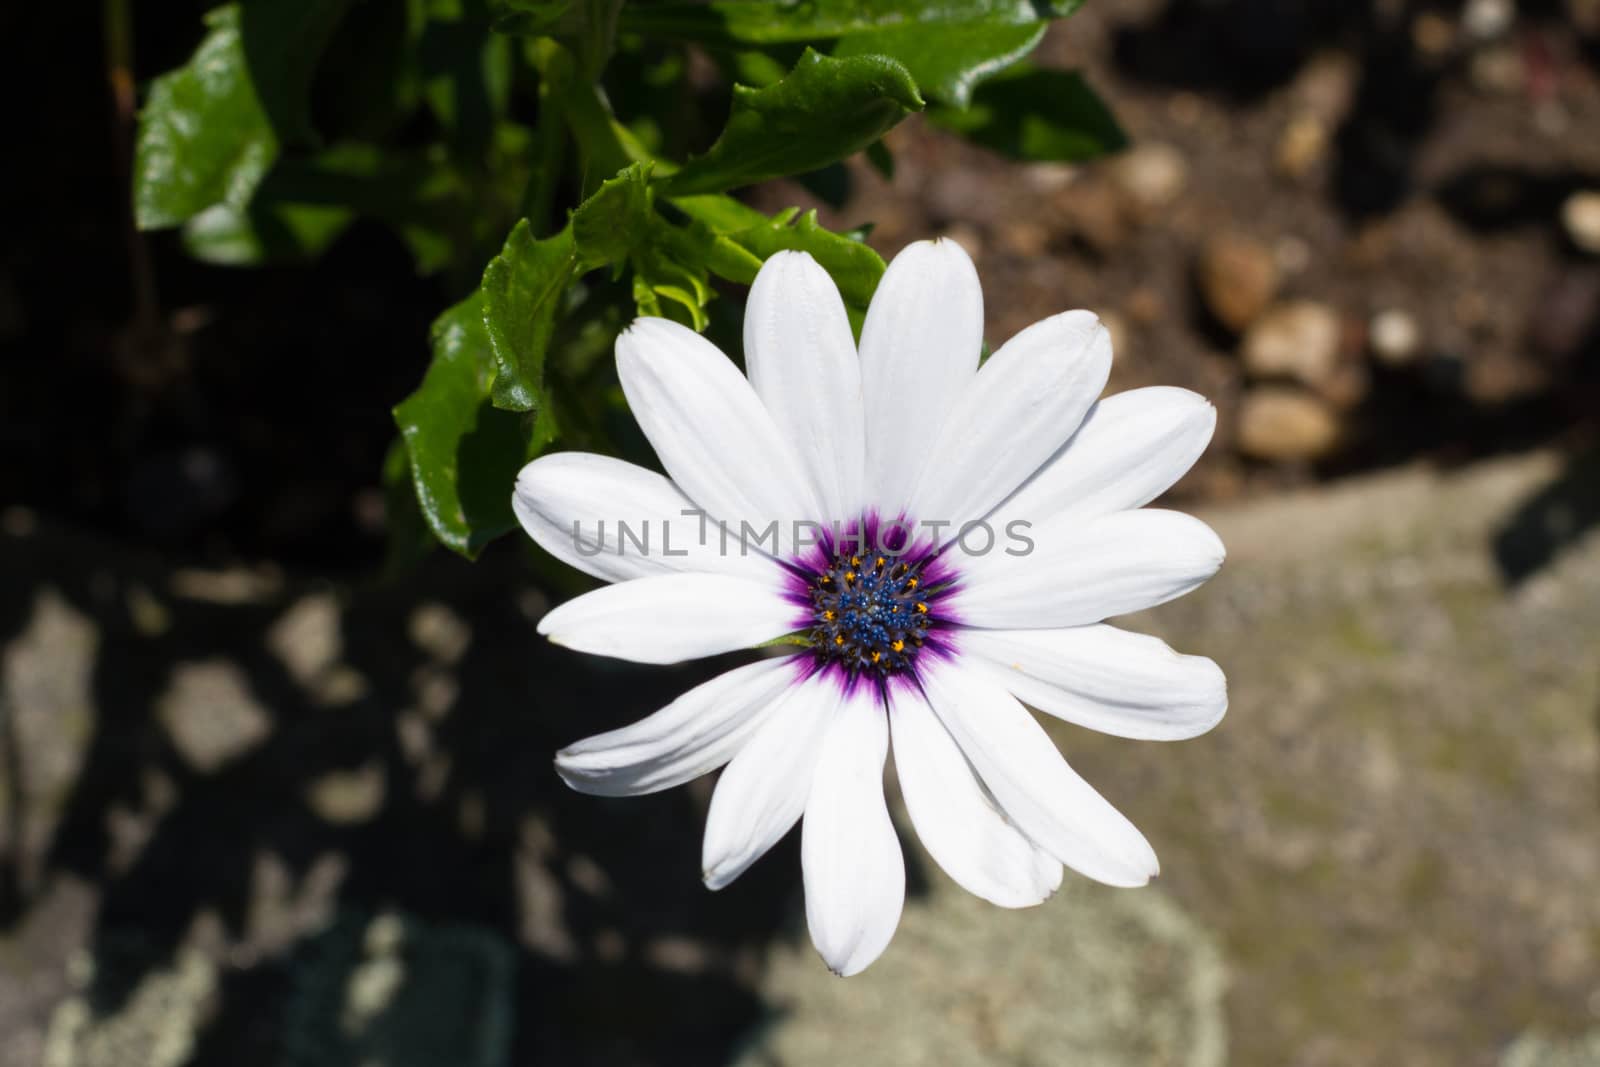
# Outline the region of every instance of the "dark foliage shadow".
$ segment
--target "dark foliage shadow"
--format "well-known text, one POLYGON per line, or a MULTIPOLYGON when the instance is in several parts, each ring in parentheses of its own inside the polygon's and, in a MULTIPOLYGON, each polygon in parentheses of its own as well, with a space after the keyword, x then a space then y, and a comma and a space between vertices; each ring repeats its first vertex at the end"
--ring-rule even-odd
MULTIPOLYGON (((791 837, 729 889, 713 895, 700 885, 699 846, 705 790, 680 789, 645 798, 609 801, 571 793, 554 774, 550 757, 563 743, 637 719, 727 664, 648 669, 564 653, 538 638, 522 603, 540 596, 510 545, 472 566, 439 553, 405 584, 353 593, 339 615, 339 667, 365 683, 330 706, 269 647, 268 632, 312 586, 291 587, 250 603, 218 604, 171 594, 170 568, 53 530, 8 543, 0 568, 0 636, 8 640, 26 626, 37 591, 49 587, 99 630, 92 683, 96 725, 44 859, 45 881, 67 872, 96 885, 100 898, 93 953, 106 956, 91 997, 100 1010, 114 1009, 152 967, 167 966, 203 912, 219 917, 233 944, 262 938, 255 870, 268 853, 300 884, 321 858, 337 856, 344 872, 331 905, 340 916, 397 913, 434 930, 477 930, 514 954, 512 1063, 609 1064, 716 1063, 769 1011, 749 981, 773 938, 798 935, 798 848, 791 837), (270 721, 265 739, 219 768, 198 771, 173 739, 160 712, 177 665, 221 661, 235 666, 270 721), (325 775, 378 767, 383 780, 381 807, 359 818, 330 822, 307 797, 325 775), (172 806, 152 816, 149 836, 130 864, 117 865, 108 825, 113 809, 144 811, 152 773, 171 781, 172 806), (441 606, 471 633, 458 658, 443 661, 414 640, 418 604, 441 606), (135 585, 153 591, 168 609, 161 632, 142 632, 129 620, 125 598, 135 585), (416 711, 424 682, 454 690, 448 710, 429 720, 416 711), (426 752, 401 741, 425 722, 426 752)), ((301 978, 300 950, 280 947, 244 964, 223 967, 219 1012, 203 1032, 201 1064, 281 1063, 284 1018, 301 978)), ((14 924, 29 901, 17 899, 4 918, 14 924)))
POLYGON ((1366 5, 1320 0, 1286 3, 1275 0, 1172 0, 1152 24, 1119 30, 1114 43, 1114 59, 1125 75, 1156 85, 1219 93, 1240 101, 1251 101, 1288 82, 1314 50, 1324 46, 1366 21, 1366 5))
POLYGON ((1558 226, 1561 206, 1571 193, 1592 184, 1594 179, 1573 171, 1543 172, 1509 166, 1484 165, 1467 168, 1445 180, 1435 192, 1436 197, 1458 222, 1481 233, 1494 233, 1529 225, 1558 226))
POLYGON ((1568 545, 1572 544, 1600 522, 1600 449, 1592 449, 1570 459, 1559 476, 1521 504, 1502 526, 1493 541, 1493 553, 1503 579, 1509 585, 1516 585, 1544 568, 1568 545))

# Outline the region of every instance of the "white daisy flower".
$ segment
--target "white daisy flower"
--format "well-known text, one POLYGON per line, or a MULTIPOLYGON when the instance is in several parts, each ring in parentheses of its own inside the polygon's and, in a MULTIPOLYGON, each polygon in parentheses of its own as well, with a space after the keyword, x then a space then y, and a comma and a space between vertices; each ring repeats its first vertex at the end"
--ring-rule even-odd
POLYGON ((836 974, 855 975, 885 951, 903 910, 905 866, 884 798, 883 771, 891 745, 909 819, 933 859, 962 887, 1005 908, 1040 904, 1060 885, 1064 865, 1111 886, 1143 886, 1159 869, 1144 835, 1070 768, 1028 708, 1117 736, 1164 740, 1192 737, 1212 728, 1226 711, 1226 681, 1216 664, 1102 622, 1185 595, 1218 571, 1225 549, 1208 526, 1184 514, 1144 507, 1189 469, 1211 438, 1216 412, 1201 396, 1178 388, 1142 388, 1099 400, 1112 359, 1108 333, 1090 312, 1068 311, 1023 329, 979 368, 983 320, 980 285, 969 256, 949 240, 912 244, 887 268, 864 322, 858 353, 837 287, 807 254, 782 252, 767 261, 751 288, 744 331, 748 378, 707 339, 666 319, 638 319, 617 341, 618 372, 627 401, 670 478, 599 454, 555 453, 529 463, 515 485, 514 508, 531 538, 559 559, 610 583, 546 614, 538 631, 578 651, 661 665, 765 645, 777 652, 713 678, 638 723, 575 743, 556 756, 557 770, 574 790, 613 797, 662 791, 723 766, 704 830, 703 872, 710 889, 726 887, 801 820, 806 919, 817 950, 836 974))

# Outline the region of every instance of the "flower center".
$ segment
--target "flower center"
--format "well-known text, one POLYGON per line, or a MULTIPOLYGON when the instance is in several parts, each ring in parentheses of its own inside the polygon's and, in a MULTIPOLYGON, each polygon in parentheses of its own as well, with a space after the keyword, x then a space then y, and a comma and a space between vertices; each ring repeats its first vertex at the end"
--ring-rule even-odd
POLYGON ((922 561, 910 563, 884 556, 835 555, 809 585, 814 618, 809 640, 820 662, 838 664, 851 672, 884 676, 909 670, 924 643, 930 624, 929 606, 922 585, 922 561))

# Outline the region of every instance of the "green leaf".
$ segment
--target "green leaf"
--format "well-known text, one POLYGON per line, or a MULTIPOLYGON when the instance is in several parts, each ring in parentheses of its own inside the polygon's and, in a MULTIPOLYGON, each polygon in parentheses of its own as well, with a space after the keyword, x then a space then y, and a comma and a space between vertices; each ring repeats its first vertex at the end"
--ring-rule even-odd
POLYGON ((474 18, 471 3, 453 19, 430 18, 417 48, 423 94, 431 110, 448 132, 450 144, 456 155, 465 162, 480 168, 486 165, 484 157, 497 122, 506 114, 510 101, 513 66, 512 41, 487 33, 481 9, 474 18))
POLYGON ((483 293, 476 293, 444 312, 432 327, 433 359, 420 387, 393 409, 402 436, 417 500, 427 525, 444 545, 471 559, 489 542, 516 526, 509 500, 519 468, 538 453, 549 434, 531 417, 496 409, 490 401, 491 383, 495 377, 495 360, 484 321, 483 293))
POLYGON ((834 279, 846 304, 864 312, 886 267, 882 258, 868 246, 856 240, 830 231, 819 224, 814 209, 800 215, 792 222, 777 222, 728 235, 730 239, 764 260, 780 250, 797 250, 809 253, 834 279))
POLYGON ((572 48, 586 77, 592 81, 603 70, 614 49, 622 0, 488 0, 493 28, 499 33, 558 38, 572 48))
POLYGON ((977 21, 968 23, 941 22, 875 30, 844 37, 832 53, 839 57, 872 54, 887 55, 906 66, 922 92, 931 98, 958 107, 966 107, 977 84, 1030 54, 1043 36, 1048 23, 1040 21, 1013 24, 977 21))
POLYGON ((542 386, 546 350, 567 285, 574 274, 577 255, 570 227, 545 240, 536 240, 526 219, 515 225, 501 253, 489 263, 482 278, 483 320, 496 371, 491 391, 494 406, 513 411, 535 410, 542 386))
POLYGON ((1126 147, 1127 139, 1109 110, 1077 72, 1023 68, 988 81, 977 90, 969 109, 935 109, 929 119, 1007 157, 1020 160, 1077 162, 1091 159, 1126 147))
POLYGON ((260 196, 242 211, 223 203, 212 206, 185 222, 182 232, 183 247, 198 260, 224 266, 243 266, 308 262, 320 256, 354 221, 355 213, 343 207, 273 202, 260 196))
POLYGON ((895 162, 893 154, 884 142, 880 140, 867 148, 865 155, 866 159, 881 176, 887 180, 892 180, 895 172, 895 162))
POLYGON ((650 163, 632 164, 613 178, 606 181, 573 212, 571 226, 577 252, 584 265, 590 267, 622 262, 647 237, 652 221, 652 210, 648 182, 651 169, 650 163))
POLYGON ((808 50, 783 81, 759 90, 736 85, 731 115, 719 138, 705 154, 691 160, 663 183, 672 195, 717 192, 781 176, 815 170, 869 146, 910 112, 925 106, 911 77, 901 65, 885 57, 867 56, 836 59, 808 50))
POLYGON ((1083 0, 943 0, 935 5, 913 0, 801 0, 780 4, 767 0, 713 0, 709 2, 681 2, 629 5, 623 11, 622 29, 651 36, 673 37, 720 45, 795 43, 834 39, 851 35, 899 28, 945 24, 1021 25, 1069 15, 1080 6, 1083 0))
POLYGON ((807 251, 833 278, 848 306, 856 311, 865 311, 886 265, 873 249, 850 236, 834 233, 819 225, 815 210, 799 214, 792 208, 770 218, 727 196, 691 196, 673 200, 673 205, 722 241, 744 252, 743 258, 714 256, 706 261, 718 275, 741 284, 750 284, 764 259, 781 250, 807 251))
MULTIPOLYGON (((726 234, 770 223, 768 217, 761 212, 730 196, 712 194, 673 197, 671 203, 688 217, 705 225, 714 233, 726 234)), ((787 217, 792 217, 792 210, 787 217)))
POLYGON ((310 139, 307 96, 316 60, 344 11, 347 0, 253 0, 249 3, 218 8, 205 17, 210 30, 188 64, 155 79, 140 117, 133 170, 134 215, 141 229, 175 226, 218 203, 242 210, 258 187, 284 143, 310 139))
POLYGON ((374 218, 393 226, 412 249, 420 272, 436 271, 461 251, 453 241, 453 219, 468 205, 467 191, 454 171, 432 156, 385 153, 373 144, 353 143, 333 147, 308 158, 282 160, 265 179, 249 205, 242 210, 220 204, 207 209, 184 224, 184 246, 199 259, 224 265, 306 262, 321 254, 359 215, 374 218))

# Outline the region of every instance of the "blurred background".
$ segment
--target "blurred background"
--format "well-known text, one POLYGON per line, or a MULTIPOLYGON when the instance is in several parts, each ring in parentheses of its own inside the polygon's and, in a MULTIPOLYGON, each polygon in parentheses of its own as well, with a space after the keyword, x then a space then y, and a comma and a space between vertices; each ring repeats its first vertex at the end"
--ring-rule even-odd
MULTIPOLYGON (((647 669, 565 655, 534 635, 538 616, 573 590, 513 537, 470 564, 441 551, 401 568, 389 554, 392 501, 380 480, 398 403, 428 365, 427 328, 460 279, 421 276, 391 230, 357 221, 313 264, 237 271, 194 261, 173 234, 133 235, 128 198, 129 94, 77 7, 9 6, 0 15, 10 113, 0 271, 0 1063, 34 1066, 688 1064, 1600 1064, 1600 342, 1600 4, 1590 0, 1096 0, 1047 35, 1038 62, 1081 69, 1129 134, 1127 150, 1094 164, 1014 164, 912 118, 892 131, 893 178, 863 163, 751 192, 757 208, 816 207, 833 229, 876 223, 869 242, 887 257, 911 240, 947 234, 973 253, 985 285, 990 343, 1067 306, 1099 311, 1117 342, 1113 390, 1161 382, 1198 389, 1220 408, 1217 440, 1170 499, 1212 521, 1231 549, 1228 567, 1202 591, 1137 622, 1229 673, 1231 713, 1212 735, 1178 745, 1137 744, 1050 724, 1076 767, 1146 831, 1164 863, 1153 888, 1118 892, 1074 878, 1043 907, 1007 913, 964 897, 907 837, 911 895, 901 933, 878 965, 849 982, 829 977, 806 942, 794 838, 719 895, 699 884, 699 837, 711 783, 626 802, 571 795, 550 769, 557 747, 643 715, 726 663, 647 669)), ((200 38, 203 3, 140 7, 132 24, 138 83, 183 62, 200 38)))

